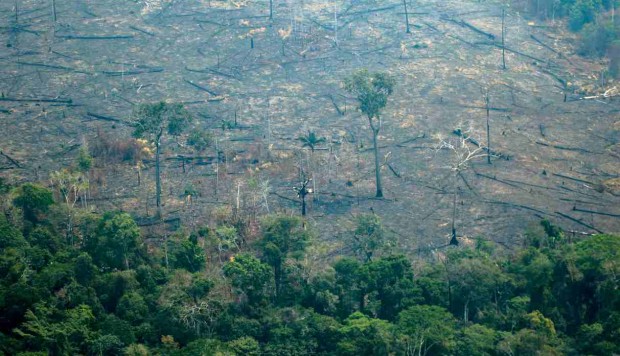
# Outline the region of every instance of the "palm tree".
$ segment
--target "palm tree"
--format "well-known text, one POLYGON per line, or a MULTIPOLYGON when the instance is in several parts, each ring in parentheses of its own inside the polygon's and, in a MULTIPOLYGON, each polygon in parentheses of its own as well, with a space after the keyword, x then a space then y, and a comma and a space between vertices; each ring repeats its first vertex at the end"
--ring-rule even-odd
POLYGON ((326 138, 324 137, 318 137, 314 131, 308 131, 308 134, 304 136, 300 136, 299 135, 298 140, 302 142, 302 147, 306 147, 310 148, 310 149, 313 154, 315 150, 317 145, 321 143, 326 142, 326 138))

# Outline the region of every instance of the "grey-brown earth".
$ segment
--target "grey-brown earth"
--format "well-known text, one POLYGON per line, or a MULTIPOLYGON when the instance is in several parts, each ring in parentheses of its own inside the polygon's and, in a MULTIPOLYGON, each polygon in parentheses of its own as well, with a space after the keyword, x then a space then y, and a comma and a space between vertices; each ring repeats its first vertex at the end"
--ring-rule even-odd
MULTIPOLYGON (((268 1, 130 0, 56 1, 56 22, 51 0, 0 1, 0 142, 2 175, 13 181, 37 180, 48 182, 49 172, 71 165, 81 144, 95 141, 98 134, 129 139, 132 105, 163 100, 184 103, 195 116, 194 129, 211 130, 218 144, 202 153, 192 152, 182 139, 169 139, 164 148, 164 212, 192 227, 238 208, 247 220, 268 212, 299 213, 294 190, 301 168, 314 178, 315 192, 308 215, 329 250, 338 251, 343 232, 351 229, 353 214, 372 211, 378 213, 403 250, 423 250, 449 242, 454 189, 458 189, 456 230, 463 243, 479 236, 506 246, 517 243, 528 226, 544 217, 576 233, 620 232, 620 99, 612 97, 620 84, 600 77, 605 64, 577 57, 563 23, 537 24, 508 8, 506 20, 506 70, 502 69, 501 31, 501 2, 423 0, 408 2, 411 33, 407 34, 402 1, 275 1, 271 21, 268 1), (375 199, 371 143, 367 120, 355 109, 356 101, 341 88, 343 79, 359 68, 388 71, 397 78, 397 86, 384 112, 380 141, 386 199, 375 199), (453 152, 441 148, 440 141, 459 142, 453 131, 460 127, 481 144, 487 144, 484 92, 489 89, 491 150, 502 155, 488 165, 484 156, 472 161, 455 182, 451 166, 453 152), (302 149, 297 137, 311 130, 328 139, 314 153, 302 149), (182 164, 177 155, 206 155, 201 164, 182 164), (185 191, 196 191, 191 204, 185 191)), ((148 156, 142 168, 127 164, 98 165, 91 173, 91 209, 126 209, 141 217, 154 213, 153 161, 148 156), (139 186, 135 175, 138 168, 145 178, 139 186)))

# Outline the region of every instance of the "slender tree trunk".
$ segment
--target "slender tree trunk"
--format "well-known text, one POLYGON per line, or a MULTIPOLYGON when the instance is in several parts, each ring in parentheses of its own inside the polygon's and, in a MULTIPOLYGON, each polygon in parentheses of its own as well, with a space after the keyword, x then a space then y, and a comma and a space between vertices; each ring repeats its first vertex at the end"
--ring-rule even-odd
POLYGON ((403 0, 404 8, 405 12, 406 24, 406 33, 410 33, 410 28, 408 14, 407 4, 407 0, 403 0))
POLYGON ((502 8, 502 67, 505 71, 506 68, 505 55, 505 8, 502 8))
POLYGON ((485 96, 486 113, 486 117, 487 149, 487 160, 488 164, 491 164, 491 153, 490 132, 490 121, 489 123, 490 115, 490 103, 488 90, 487 89, 485 96))
POLYGON ((272 20, 273 20, 273 0, 270 0, 269 2, 270 10, 269 19, 272 20))
POLYGON ((155 168, 156 172, 156 197, 157 217, 160 218, 161 216, 161 188, 160 165, 160 142, 162 131, 160 128, 160 132, 157 136, 155 144, 156 146, 156 164, 155 168))
POLYGON ((454 189, 453 204, 452 225, 451 239, 449 243, 451 245, 456 245, 457 247, 458 243, 455 225, 456 213, 457 192, 458 190, 458 171, 457 171, 454 178, 454 189))
POLYGON ((57 21, 57 17, 56 4, 56 0, 52 0, 52 10, 54 23, 58 22, 57 21))
POLYGON ((379 152, 378 141, 377 143, 378 138, 379 130, 373 128, 373 142, 374 148, 376 179, 376 197, 381 198, 383 197, 381 177, 379 157, 379 152))

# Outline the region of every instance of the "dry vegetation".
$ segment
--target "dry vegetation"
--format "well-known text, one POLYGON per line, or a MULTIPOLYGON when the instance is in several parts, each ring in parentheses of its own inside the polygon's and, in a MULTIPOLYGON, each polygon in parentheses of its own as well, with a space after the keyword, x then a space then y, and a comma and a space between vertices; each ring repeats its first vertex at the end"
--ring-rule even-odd
POLYGON ((247 219, 275 211, 298 212, 293 186, 298 183, 300 167, 314 178, 316 192, 308 213, 332 251, 339 251, 340 232, 350 230, 351 213, 375 211, 399 239, 401 248, 413 251, 446 244, 450 237, 453 186, 449 150, 438 149, 438 137, 449 137, 462 124, 472 125, 475 140, 486 143, 484 91, 490 91, 491 150, 508 158, 475 161, 460 177, 456 226, 462 242, 479 235, 507 246, 520 242, 517 232, 543 217, 580 232, 620 232, 620 101, 617 97, 581 99, 602 94, 620 83, 601 81, 598 75, 605 65, 575 56, 569 35, 561 27, 537 26, 509 9, 506 20, 506 70, 501 69, 501 3, 490 2, 421 0, 409 3, 411 34, 406 32, 402 1, 349 1, 299 0, 274 1, 274 19, 269 21, 269 2, 200 0, 176 1, 101 0, 95 2, 57 1, 57 22, 52 18, 51 1, 17 0, 17 16, 12 1, 1 1, 0 100, 0 141, 2 173, 13 181, 46 180, 50 172, 69 165, 85 141, 102 156, 121 151, 129 155, 125 160, 97 165, 92 207, 126 209, 141 217, 153 211, 153 161, 131 139, 130 117, 133 104, 163 100, 185 103, 195 117, 194 126, 214 132, 215 145, 200 154, 193 152, 180 140, 166 143, 163 175, 165 212, 192 227, 236 209, 247 219), (340 85, 357 68, 388 71, 397 78, 397 87, 386 108, 380 142, 384 158, 385 200, 373 199, 373 171, 370 129, 340 85), (302 149, 297 137, 311 130, 328 139, 315 153, 302 149), (142 170, 142 182, 138 186, 136 170, 142 170), (143 155, 144 167, 134 161, 143 155), (195 157, 184 162, 178 155, 195 157))

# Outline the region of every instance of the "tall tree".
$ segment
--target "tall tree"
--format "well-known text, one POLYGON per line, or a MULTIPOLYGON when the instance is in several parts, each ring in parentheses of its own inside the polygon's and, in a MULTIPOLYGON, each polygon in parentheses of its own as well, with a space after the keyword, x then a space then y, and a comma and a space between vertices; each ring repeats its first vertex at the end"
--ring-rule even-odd
POLYGON ((382 127, 381 111, 386 106, 388 97, 392 94, 395 83, 395 80, 388 73, 376 72, 372 73, 365 69, 361 69, 345 80, 344 87, 350 93, 355 95, 358 102, 360 111, 367 116, 373 137, 373 143, 375 159, 376 187, 376 197, 381 198, 383 194, 381 180, 378 143, 377 142, 379 133, 382 127))
POLYGON ((188 111, 180 104, 170 104, 163 102, 139 105, 134 112, 134 117, 136 118, 133 136, 137 138, 144 138, 149 140, 155 145, 156 153, 156 196, 157 216, 161 218, 161 188, 160 165, 161 143, 164 133, 175 136, 179 135, 186 129, 192 118, 188 111))

